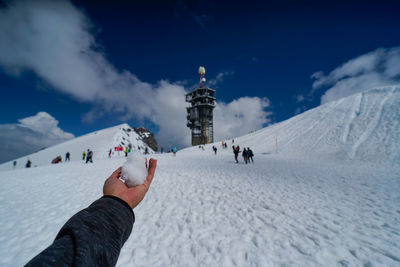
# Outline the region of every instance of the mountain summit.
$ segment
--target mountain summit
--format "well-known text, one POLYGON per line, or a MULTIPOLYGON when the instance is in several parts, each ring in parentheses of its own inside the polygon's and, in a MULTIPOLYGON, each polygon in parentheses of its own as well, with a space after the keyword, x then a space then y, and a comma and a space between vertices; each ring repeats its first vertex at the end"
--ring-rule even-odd
MULTIPOLYGON (((112 157, 124 156, 124 151, 114 151, 114 147, 121 147, 124 149, 130 146, 134 152, 135 150, 144 152, 147 147, 149 153, 154 153, 157 148, 157 142, 155 139, 153 134, 144 128, 133 128, 125 123, 120 125, 119 125, 90 133, 47 148, 26 156, 16 159, 18 168, 24 167, 28 157, 32 162, 32 166, 45 165, 50 164, 52 160, 58 156, 61 156, 64 161, 65 155, 68 151, 70 154, 71 161, 78 161, 82 160, 82 153, 87 151, 89 148, 94 154, 93 160, 109 157, 109 150, 112 149, 112 157)), ((10 169, 12 162, 6 162, 0 166, 0 170, 10 169)))

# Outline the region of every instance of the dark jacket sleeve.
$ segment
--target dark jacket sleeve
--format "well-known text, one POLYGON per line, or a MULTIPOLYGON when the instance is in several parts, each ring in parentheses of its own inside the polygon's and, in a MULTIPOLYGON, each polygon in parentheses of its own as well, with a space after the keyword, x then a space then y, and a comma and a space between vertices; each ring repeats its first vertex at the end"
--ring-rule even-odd
POLYGON ((121 249, 123 245, 131 233, 135 218, 132 210, 129 205, 122 200, 112 196, 104 196, 94 202, 87 208, 79 212, 69 219, 61 229, 52 245, 33 258, 26 266, 115 266, 121 249))

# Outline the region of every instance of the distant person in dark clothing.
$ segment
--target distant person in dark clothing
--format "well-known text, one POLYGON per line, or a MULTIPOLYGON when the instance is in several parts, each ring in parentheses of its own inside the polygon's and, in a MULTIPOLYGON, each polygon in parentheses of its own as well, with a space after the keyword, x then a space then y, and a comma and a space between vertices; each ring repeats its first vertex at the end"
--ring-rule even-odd
POLYGON ((146 146, 145 148, 145 153, 146 155, 149 154, 148 148, 146 146))
POLYGON ((13 163, 13 167, 15 170, 17 163, 17 161, 14 161, 13 163))
POLYGON ((111 158, 112 153, 112 149, 110 148, 109 152, 108 156, 109 154, 109 158, 111 158))
POLYGON ((252 163, 254 163, 253 157, 254 155, 251 149, 248 147, 247 150, 248 156, 248 160, 249 164, 251 159, 252 163))
POLYGON ((235 146, 232 146, 234 155, 236 162, 237 163, 239 163, 238 158, 238 156, 240 152, 240 148, 238 145, 235 149, 235 146))
POLYGON ((150 158, 147 178, 143 184, 135 187, 129 188, 119 179, 121 172, 121 166, 104 182, 103 191, 104 196, 94 202, 87 208, 79 212, 70 218, 59 231, 53 243, 30 261, 26 266, 115 266, 117 262, 121 249, 125 242, 130 236, 135 219, 133 210, 144 198, 151 184, 156 169, 157 161, 150 158))
POLYGON ((91 162, 89 163, 93 163, 92 156, 93 158, 93 152, 92 151, 88 149, 88 151, 86 157, 86 163, 91 162))
POLYGON ((71 153, 67 152, 65 157, 65 161, 70 161, 70 154, 71 153))
POLYGON ((28 160, 25 167, 28 168, 30 168, 32 163, 29 159, 28 160))
POLYGON ((213 146, 212 148, 216 156, 217 152, 217 147, 213 146))
POLYGON ((242 155, 244 159, 245 164, 247 164, 248 160, 248 152, 246 148, 245 147, 242 153, 242 155))

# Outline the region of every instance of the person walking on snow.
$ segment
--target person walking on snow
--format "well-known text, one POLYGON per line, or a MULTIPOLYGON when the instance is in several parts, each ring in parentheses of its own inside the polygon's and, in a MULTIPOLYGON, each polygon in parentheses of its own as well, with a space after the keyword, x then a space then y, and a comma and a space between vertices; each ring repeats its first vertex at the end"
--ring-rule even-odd
POLYGON ((108 156, 109 154, 109 158, 111 158, 112 153, 112 149, 110 148, 109 152, 108 156))
POLYGON ((70 161, 70 154, 71 153, 67 152, 65 158, 65 162, 68 161, 70 161))
POLYGON ((240 148, 238 145, 236 148, 233 146, 232 145, 234 156, 237 164, 238 162, 239 164, 238 160, 238 156, 240 152, 240 148))
POLYGON ((85 151, 83 151, 82 156, 82 160, 85 160, 86 155, 85 151))
POLYGON ((175 146, 172 150, 174 156, 176 156, 177 149, 175 146))
POLYGON ((92 159, 93 155, 93 152, 92 151, 88 149, 87 155, 86 158, 86 162, 87 164, 90 160, 90 163, 93 163, 92 159))
POLYGON ((216 156, 217 152, 217 147, 213 146, 212 148, 216 156))
POLYGON ((245 147, 242 153, 242 155, 244 159, 245 164, 249 163, 248 162, 248 151, 246 149, 245 147))
POLYGON ((254 155, 251 149, 249 147, 247 148, 248 156, 248 160, 249 164, 251 159, 252 163, 254 163, 253 157, 254 155))
POLYGON ((129 152, 129 148, 127 147, 126 146, 125 153, 125 157, 127 157, 129 152))

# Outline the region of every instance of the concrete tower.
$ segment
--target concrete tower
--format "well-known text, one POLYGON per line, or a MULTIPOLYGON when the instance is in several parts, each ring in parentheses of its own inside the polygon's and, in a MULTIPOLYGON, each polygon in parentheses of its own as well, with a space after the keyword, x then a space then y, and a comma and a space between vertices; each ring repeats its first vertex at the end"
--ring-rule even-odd
POLYGON ((191 92, 186 95, 186 102, 191 104, 187 109, 187 127, 191 128, 192 136, 192 144, 193 146, 211 143, 213 142, 213 110, 215 107, 215 96, 216 90, 202 86, 206 80, 204 77, 205 73, 205 67, 199 67, 200 83, 200 87, 195 89, 191 92))

